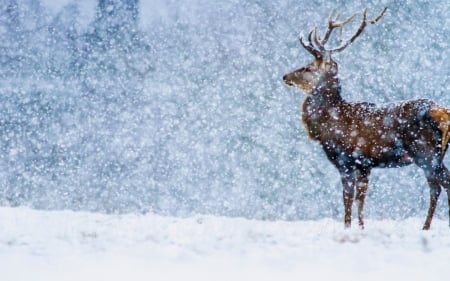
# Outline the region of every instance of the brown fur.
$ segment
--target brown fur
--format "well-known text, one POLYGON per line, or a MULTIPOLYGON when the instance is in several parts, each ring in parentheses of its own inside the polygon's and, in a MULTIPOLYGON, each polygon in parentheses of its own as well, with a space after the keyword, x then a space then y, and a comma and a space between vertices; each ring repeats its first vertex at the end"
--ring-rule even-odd
MULTIPOLYGON (((303 104, 302 119, 310 138, 319 142, 329 160, 339 171, 343 187, 344 221, 346 227, 350 227, 353 199, 358 200, 358 215, 359 225, 363 228, 363 207, 368 184, 368 178, 372 169, 378 167, 398 167, 414 163, 423 170, 430 188, 430 203, 423 229, 429 229, 441 189, 444 188, 447 192, 450 210, 450 171, 445 167, 443 160, 450 139, 450 110, 424 99, 412 100, 401 103, 380 107, 370 103, 345 101, 342 97, 337 64, 331 57, 331 53, 342 51, 359 35, 367 24, 365 10, 362 23, 354 36, 341 47, 329 51, 324 46, 334 28, 343 26, 349 19, 341 23, 334 23, 330 16, 329 27, 323 40, 319 40, 314 29, 309 35, 307 44, 300 40, 303 47, 315 57, 314 61, 306 66, 285 75, 283 79, 287 85, 299 88, 308 95, 303 104), (314 43, 311 39, 314 34, 314 43)), ((384 15, 385 9, 372 23, 377 21, 384 15)))
POLYGON ((445 150, 447 146, 449 138, 449 131, 450 111, 447 109, 439 106, 435 106, 430 109, 430 115, 437 124, 439 124, 439 127, 442 133, 442 139, 441 148, 442 156, 445 152, 445 150))
MULTIPOLYGON (((379 167, 399 167, 414 163, 424 170, 430 187, 430 206, 423 229, 429 229, 439 193, 442 187, 450 194, 450 173, 442 162, 446 151, 448 147, 449 137, 450 110, 424 99, 408 101, 401 103, 380 107, 370 103, 355 103, 345 101, 340 94, 340 83, 334 73, 323 72, 320 80, 310 92, 303 104, 302 119, 310 138, 319 142, 328 158, 340 172, 342 181, 344 187, 345 225, 350 227, 351 217, 351 209, 356 188, 356 199, 358 203, 358 216, 360 227, 364 226, 362 214, 369 176, 372 168, 379 167)), ((302 73, 307 70, 303 69, 297 70, 301 73, 285 75, 286 84, 305 90, 304 84, 312 84, 298 81, 305 77, 302 73), (296 77, 291 80, 286 80, 290 77, 296 77)))

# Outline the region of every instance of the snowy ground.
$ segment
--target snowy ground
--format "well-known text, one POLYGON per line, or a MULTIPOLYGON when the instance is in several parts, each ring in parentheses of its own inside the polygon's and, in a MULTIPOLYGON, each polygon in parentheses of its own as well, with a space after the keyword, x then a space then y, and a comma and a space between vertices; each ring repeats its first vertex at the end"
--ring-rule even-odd
POLYGON ((413 218, 403 221, 366 221, 366 230, 343 230, 341 222, 327 219, 316 221, 278 222, 253 221, 244 219, 201 216, 185 219, 152 215, 108 215, 63 211, 38 211, 22 208, 0 208, 0 264, 1 280, 176 280, 289 280, 350 280, 403 280, 445 280, 450 258, 450 230, 445 220, 434 220, 431 232, 421 232, 422 218, 413 218))

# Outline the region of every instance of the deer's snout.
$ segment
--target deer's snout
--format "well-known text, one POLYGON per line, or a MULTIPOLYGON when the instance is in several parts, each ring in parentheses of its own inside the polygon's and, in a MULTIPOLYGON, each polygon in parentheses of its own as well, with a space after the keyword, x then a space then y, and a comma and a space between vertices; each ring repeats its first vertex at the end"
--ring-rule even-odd
POLYGON ((285 84, 289 86, 293 86, 294 84, 292 80, 289 76, 291 75, 287 74, 283 76, 283 80, 285 84))

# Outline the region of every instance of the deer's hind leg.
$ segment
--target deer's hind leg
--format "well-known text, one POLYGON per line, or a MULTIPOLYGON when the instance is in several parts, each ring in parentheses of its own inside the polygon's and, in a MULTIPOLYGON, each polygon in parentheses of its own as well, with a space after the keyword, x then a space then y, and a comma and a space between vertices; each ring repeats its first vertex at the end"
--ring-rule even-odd
MULTIPOLYGON (((445 108, 441 106, 436 105, 431 107, 430 111, 430 115, 438 125, 441 132, 441 154, 440 161, 442 161, 445 155, 446 150, 447 150, 450 138, 450 109, 445 108)), ((449 215, 449 227, 450 225, 450 172, 442 162, 439 172, 439 178, 440 184, 446 191, 448 199, 449 215)))
POLYGON ((449 212, 448 210, 449 220, 449 227, 450 225, 450 172, 443 164, 442 166, 441 185, 446 191, 448 200, 448 204, 449 212))
POLYGON ((442 162, 440 165, 436 167, 430 172, 425 171, 428 183, 430 187, 430 205, 428 211, 427 217, 423 229, 427 231, 430 227, 433 215, 434 214, 438 199, 438 198, 443 187, 446 191, 448 199, 449 215, 449 227, 450 225, 450 172, 442 162))
POLYGON ((427 179, 430 189, 430 203, 425 222, 423 228, 423 230, 429 230, 430 228, 431 223, 437 204, 438 199, 441 192, 441 186, 439 180, 434 177, 428 176, 427 175, 427 179))

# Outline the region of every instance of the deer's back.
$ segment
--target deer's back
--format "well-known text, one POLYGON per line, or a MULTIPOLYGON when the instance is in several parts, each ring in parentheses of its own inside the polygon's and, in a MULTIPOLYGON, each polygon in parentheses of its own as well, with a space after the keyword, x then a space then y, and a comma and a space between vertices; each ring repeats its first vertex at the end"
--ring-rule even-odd
POLYGON ((320 142, 331 161, 362 161, 371 166, 397 166, 411 163, 411 158, 418 138, 435 138, 434 134, 436 126, 429 114, 432 102, 425 100, 416 100, 379 107, 369 103, 349 103, 344 101, 328 106, 318 106, 308 98, 304 103, 303 120, 310 137, 320 142))

